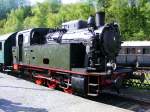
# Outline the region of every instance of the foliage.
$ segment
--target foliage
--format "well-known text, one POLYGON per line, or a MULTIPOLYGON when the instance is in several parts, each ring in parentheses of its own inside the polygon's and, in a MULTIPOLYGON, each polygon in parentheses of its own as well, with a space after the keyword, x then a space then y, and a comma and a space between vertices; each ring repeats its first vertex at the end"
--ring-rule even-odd
POLYGON ((15 32, 23 29, 24 25, 23 27, 23 23, 24 19, 30 14, 28 12, 30 11, 30 7, 25 7, 27 8, 19 8, 16 10, 11 10, 10 14, 8 14, 7 20, 1 30, 2 31, 5 33, 10 32, 15 32))
POLYGON ((130 4, 130 2, 131 0, 113 0, 111 2, 111 6, 108 8, 107 13, 109 17, 110 15, 111 20, 118 20, 116 21, 120 24, 121 28, 122 35, 124 40, 150 40, 149 25, 150 18, 150 14, 148 13, 150 8, 150 2, 149 2, 146 0, 138 0, 138 4, 137 2, 136 4, 137 0, 133 0, 131 1, 135 1, 135 4, 130 4))
MULTIPOLYGON (((8 33, 9 32, 13 32, 34 27, 58 27, 60 26, 62 22, 64 22, 76 19, 82 19, 87 20, 88 16, 95 13, 95 8, 99 11, 105 11, 106 13, 106 22, 118 22, 121 28, 122 38, 125 40, 150 40, 150 2, 147 0, 87 0, 87 1, 83 3, 69 4, 62 4, 57 0, 46 0, 42 3, 38 3, 37 5, 30 7, 25 6, 21 6, 21 4, 19 1, 20 5, 19 6, 16 4, 19 0, 7 0, 7 4, 9 3, 6 8, 3 2, 5 0, 0 0, 0 9, 1 13, 0 18, 1 18, 0 23, 0 34, 8 33), (8 13, 6 18, 6 13, 8 13)), ((21 0, 24 2, 27 0, 21 0)))

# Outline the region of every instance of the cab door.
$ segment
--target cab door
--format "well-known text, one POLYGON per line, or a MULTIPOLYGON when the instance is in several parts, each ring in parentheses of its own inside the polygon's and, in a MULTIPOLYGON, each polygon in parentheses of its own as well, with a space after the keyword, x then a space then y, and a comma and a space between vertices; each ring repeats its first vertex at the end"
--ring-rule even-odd
POLYGON ((23 52, 23 34, 20 34, 18 37, 18 60, 20 64, 23 60, 23 54, 22 56, 23 52))
POLYGON ((30 32, 27 31, 27 32, 20 33, 18 36, 18 59, 19 63, 24 64, 30 64, 30 58, 29 60, 30 56, 30 45, 29 40, 30 36, 30 32))

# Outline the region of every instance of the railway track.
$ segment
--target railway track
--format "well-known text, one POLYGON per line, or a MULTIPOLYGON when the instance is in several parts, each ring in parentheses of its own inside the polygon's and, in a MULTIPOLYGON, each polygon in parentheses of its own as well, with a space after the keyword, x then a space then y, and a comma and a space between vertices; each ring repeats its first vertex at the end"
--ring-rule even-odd
POLYGON ((122 108, 130 110, 137 112, 150 112, 150 102, 145 101, 136 99, 132 97, 128 96, 119 95, 111 93, 107 93, 109 92, 105 93, 104 93, 100 95, 100 96, 96 98, 90 98, 92 97, 88 98, 94 101, 103 103, 111 105, 122 108))
POLYGON ((132 96, 126 95, 122 95, 110 93, 106 93, 104 94, 114 96, 120 98, 121 98, 132 101, 145 105, 149 105, 150 107, 150 100, 148 101, 149 100, 145 100, 141 98, 136 97, 136 98, 132 96))

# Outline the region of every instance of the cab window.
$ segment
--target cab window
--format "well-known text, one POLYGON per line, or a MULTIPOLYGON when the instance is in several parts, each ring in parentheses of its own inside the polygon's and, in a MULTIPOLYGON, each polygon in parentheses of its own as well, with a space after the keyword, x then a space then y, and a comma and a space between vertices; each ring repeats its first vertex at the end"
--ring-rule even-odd
POLYGON ((36 44, 40 45, 41 44, 45 44, 46 40, 45 35, 47 35, 42 32, 34 31, 32 34, 32 36, 30 40, 31 45, 36 45, 36 44))

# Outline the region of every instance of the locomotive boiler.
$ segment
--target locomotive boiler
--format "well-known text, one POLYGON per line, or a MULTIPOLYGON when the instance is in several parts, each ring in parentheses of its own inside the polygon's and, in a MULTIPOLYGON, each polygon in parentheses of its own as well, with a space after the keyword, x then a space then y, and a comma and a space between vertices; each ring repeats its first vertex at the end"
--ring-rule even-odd
POLYGON ((114 87, 118 91, 122 84, 122 80, 132 74, 130 70, 120 70, 116 68, 115 59, 120 49, 121 44, 119 28, 118 24, 115 23, 105 24, 105 12, 97 12, 95 18, 94 16, 90 16, 87 22, 82 20, 78 20, 67 22, 62 24, 62 28, 55 28, 57 29, 49 28, 35 28, 18 32, 16 36, 16 46, 12 47, 13 61, 13 67, 14 71, 21 73, 28 73, 33 79, 37 84, 42 84, 47 86, 50 88, 59 88, 63 89, 66 93, 75 93, 73 92, 83 93, 87 95, 96 96, 106 87, 114 87))

